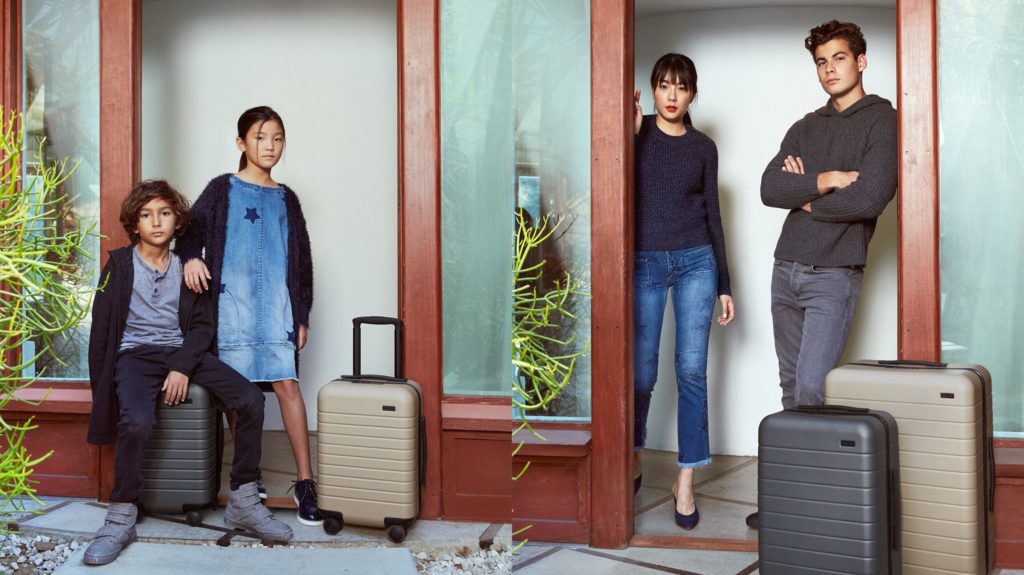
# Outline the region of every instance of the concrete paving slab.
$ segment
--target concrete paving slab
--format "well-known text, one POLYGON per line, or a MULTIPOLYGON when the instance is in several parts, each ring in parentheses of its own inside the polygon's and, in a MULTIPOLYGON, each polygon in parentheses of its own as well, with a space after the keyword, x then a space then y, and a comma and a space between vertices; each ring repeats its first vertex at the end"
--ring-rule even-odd
POLYGON ((513 569, 517 571, 531 563, 537 562, 544 557, 553 554, 566 546, 554 544, 535 544, 529 543, 522 546, 515 552, 513 569))
MULTIPOLYGON (((403 547, 415 552, 439 553, 456 551, 463 548, 474 551, 480 548, 480 538, 492 524, 473 522, 417 521, 409 531, 404 542, 397 545, 389 542, 385 530, 347 525, 336 535, 329 535, 320 527, 305 526, 298 522, 294 510, 276 509, 275 516, 292 526, 295 535, 290 544, 294 546, 317 547, 366 547, 380 545, 403 547)), ((26 533, 64 536, 79 539, 89 539, 102 524, 106 513, 105 505, 86 501, 69 501, 48 509, 45 513, 20 521, 20 529, 26 533)), ((222 537, 227 529, 222 520, 224 512, 223 508, 203 511, 203 525, 195 527, 185 524, 183 516, 169 516, 171 521, 150 515, 136 525, 141 542, 197 544, 213 542, 222 537)), ((495 535, 492 549, 500 551, 511 547, 511 525, 503 524, 495 535)), ((243 536, 233 537, 233 542, 250 543, 255 539, 243 536)))
POLYGON ((64 565, 54 571, 54 575, 94 575, 98 573, 132 575, 179 575, 183 573, 300 573, 304 575, 363 575, 369 573, 386 573, 390 575, 417 575, 417 568, 408 549, 388 548, 346 548, 244 547, 238 546, 224 547, 201 545, 164 544, 138 542, 130 544, 115 562, 99 567, 83 564, 84 547, 72 555, 64 565))
POLYGON ((602 554, 641 563, 657 565, 661 567, 706 575, 735 575, 744 571, 758 560, 758 553, 675 549, 632 548, 621 550, 595 550, 602 554))
POLYGON ((572 549, 562 549, 535 562, 527 564, 523 567, 517 566, 514 571, 516 575, 564 575, 568 573, 584 573, 591 575, 664 575, 664 571, 653 568, 608 559, 603 557, 581 553, 572 549))
POLYGON ((50 535, 89 536, 101 526, 106 513, 105 508, 96 507, 85 502, 69 501, 46 509, 43 514, 27 519, 22 520, 19 524, 20 529, 26 533, 45 534, 50 535))

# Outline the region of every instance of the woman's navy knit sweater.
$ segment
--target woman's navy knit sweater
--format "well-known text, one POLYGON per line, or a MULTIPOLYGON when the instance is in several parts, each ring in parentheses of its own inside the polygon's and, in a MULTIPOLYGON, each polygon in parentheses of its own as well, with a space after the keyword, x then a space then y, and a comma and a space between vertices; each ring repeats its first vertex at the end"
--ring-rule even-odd
POLYGON ((718 158, 716 145, 709 137, 690 126, 682 137, 665 134, 656 124, 654 115, 644 117, 641 129, 635 140, 635 250, 640 251, 669 251, 711 244, 717 261, 719 295, 731 295, 731 289, 724 234, 719 206, 717 182, 718 158))

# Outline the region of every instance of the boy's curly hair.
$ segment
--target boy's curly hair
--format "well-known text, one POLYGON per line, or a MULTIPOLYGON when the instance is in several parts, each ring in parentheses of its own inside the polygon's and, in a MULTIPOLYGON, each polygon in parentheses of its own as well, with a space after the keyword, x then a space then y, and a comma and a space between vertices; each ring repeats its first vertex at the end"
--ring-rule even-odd
POLYGON ((119 219, 123 227, 128 234, 133 245, 138 243, 139 237, 137 229, 140 212, 143 206, 155 199, 164 199, 170 204, 176 215, 178 227, 175 231, 173 237, 178 237, 187 227, 189 220, 189 201, 165 180, 145 180, 136 184, 122 204, 119 219))
POLYGON ((810 30, 810 34, 805 40, 805 46, 813 57, 817 47, 837 38, 845 39, 854 57, 866 54, 866 41, 859 26, 853 23, 832 20, 810 30))

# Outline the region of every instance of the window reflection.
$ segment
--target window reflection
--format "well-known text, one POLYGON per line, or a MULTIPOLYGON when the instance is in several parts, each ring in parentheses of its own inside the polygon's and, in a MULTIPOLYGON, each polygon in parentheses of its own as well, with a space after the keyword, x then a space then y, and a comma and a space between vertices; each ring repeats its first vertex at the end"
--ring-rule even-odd
MULTIPOLYGON (((25 174, 31 173, 33 166, 47 164, 66 158, 78 162, 77 170, 63 184, 59 190, 69 203, 66 217, 58 223, 59 232, 80 226, 89 227, 99 223, 99 49, 98 0, 23 0, 22 5, 23 84, 23 125, 25 136, 25 174)), ((45 379, 88 379, 87 350, 89 325, 87 319, 55 341, 57 359, 39 359, 33 371, 45 379)), ((94 258, 79 256, 79 264, 89 277, 96 278, 99 237, 89 237, 87 248, 94 258)), ((34 355, 34 345, 29 343, 23 351, 24 358, 34 355)), ((23 185, 32 186, 32 176, 26 176, 23 185)))
MULTIPOLYGON (((442 247, 443 266, 444 384, 446 393, 509 394, 511 379, 511 321, 513 236, 516 209, 525 210, 535 222, 547 216, 564 219, 555 236, 543 246, 541 257, 546 258, 545 281, 552 281, 566 271, 590 288, 590 86, 589 2, 584 0, 560 1, 445 0, 441 2, 440 58, 441 63, 442 247)), ((590 358, 577 362, 571 384, 543 416, 590 417, 590 358)), ((578 298, 571 309, 577 320, 563 329, 577 331, 576 345, 583 347, 590 338, 590 306, 587 298, 578 298)))
POLYGON ((1017 112, 1024 103, 1024 45, 1020 41, 1019 22, 1024 21, 1024 4, 1016 0, 947 0, 939 3, 940 235, 942 340, 942 361, 980 363, 992 372, 994 427, 998 435, 1024 437, 1024 366, 1018 358, 1024 337, 1024 305, 1017 294, 1024 284, 1024 232, 1019 224, 1019 215, 1024 212, 1024 199, 1018 186, 1024 175, 1024 121, 1017 112))

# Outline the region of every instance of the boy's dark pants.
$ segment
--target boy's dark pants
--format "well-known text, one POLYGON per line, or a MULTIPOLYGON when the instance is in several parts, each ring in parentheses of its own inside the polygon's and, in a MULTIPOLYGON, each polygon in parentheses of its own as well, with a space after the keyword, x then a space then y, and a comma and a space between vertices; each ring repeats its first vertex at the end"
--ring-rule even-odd
MULTIPOLYGON (((119 404, 118 435, 115 454, 115 483, 109 499, 114 502, 137 502, 143 486, 142 463, 145 445, 150 437, 155 424, 157 400, 163 401, 162 385, 169 371, 167 360, 178 348, 146 345, 125 350, 118 355, 115 368, 115 382, 119 404)), ((211 354, 206 352, 189 380, 189 385, 196 384, 203 385, 225 408, 237 413, 234 458, 231 474, 231 488, 257 480, 261 455, 261 438, 264 416, 264 396, 257 386, 211 354)))

